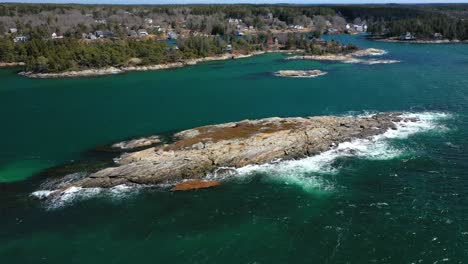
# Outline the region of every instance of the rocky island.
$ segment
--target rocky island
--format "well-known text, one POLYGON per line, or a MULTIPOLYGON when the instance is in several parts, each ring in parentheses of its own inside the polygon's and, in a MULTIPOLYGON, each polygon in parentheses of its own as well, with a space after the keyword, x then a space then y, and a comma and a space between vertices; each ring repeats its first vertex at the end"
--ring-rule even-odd
POLYGON ((304 78, 311 78, 327 74, 328 73, 320 70, 280 70, 282 71, 277 71, 274 76, 285 77, 304 78))
POLYGON ((386 64, 397 63, 401 61, 395 60, 380 59, 368 58, 364 58, 362 57, 379 56, 386 54, 386 51, 378 49, 372 48, 362 50, 358 50, 354 52, 345 54, 335 54, 313 55, 304 55, 292 56, 285 59, 288 60, 306 60, 329 61, 337 61, 345 63, 356 63, 372 65, 373 64, 386 64))
POLYGON ((207 175, 216 175, 231 174, 235 168, 256 164, 263 164, 278 160, 284 160, 297 159, 315 155, 328 150, 340 143, 358 139, 368 138, 396 128, 396 122, 408 121, 398 113, 382 113, 376 115, 360 117, 344 117, 332 116, 281 118, 276 117, 257 120, 251 120, 200 127, 183 131, 175 134, 173 143, 149 147, 138 151, 123 154, 115 160, 115 166, 101 169, 82 178, 71 181, 57 189, 63 191, 72 187, 92 188, 97 187, 107 188, 119 185, 133 185, 137 184, 150 185, 166 183, 179 183, 189 179, 189 183, 177 186, 174 190, 186 190, 192 184, 203 188, 218 185, 219 182, 192 181, 205 179, 207 175))

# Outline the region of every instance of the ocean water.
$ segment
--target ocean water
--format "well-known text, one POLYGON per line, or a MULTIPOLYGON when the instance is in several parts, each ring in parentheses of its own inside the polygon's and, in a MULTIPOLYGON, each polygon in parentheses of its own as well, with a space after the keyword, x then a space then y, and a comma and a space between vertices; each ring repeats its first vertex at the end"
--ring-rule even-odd
POLYGON ((357 36, 332 36, 344 42, 351 42, 360 46, 380 48, 389 52, 379 58, 400 61, 394 64, 353 64, 307 61, 285 61, 286 54, 269 54, 241 60, 206 63, 175 70, 130 73, 122 75, 92 78, 32 80, 16 75, 17 69, 0 70, 0 237, 0 263, 467 263, 468 256, 468 46, 463 44, 423 45, 371 42, 357 36), (59 198, 38 199, 48 194, 41 184, 52 176, 46 169, 71 162, 92 160, 103 155, 95 152, 93 148, 133 137, 169 133, 201 125, 277 116, 346 115, 367 115, 386 111, 398 111, 405 115, 419 117, 419 122, 398 125, 398 129, 370 139, 346 142, 322 154, 304 159, 240 168, 218 188, 173 194, 165 186, 138 188, 118 186, 109 190, 72 188, 59 198), (291 69, 319 69, 329 73, 315 78, 283 78, 274 76, 274 71, 291 69))

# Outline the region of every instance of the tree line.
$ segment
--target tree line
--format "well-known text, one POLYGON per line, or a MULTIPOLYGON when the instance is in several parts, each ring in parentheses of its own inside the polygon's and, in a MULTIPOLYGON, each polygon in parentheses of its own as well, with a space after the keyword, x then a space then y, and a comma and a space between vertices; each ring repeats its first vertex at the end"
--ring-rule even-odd
POLYGON ((164 41, 153 40, 111 39, 89 42, 74 38, 68 38, 52 40, 43 40, 39 38, 34 38, 30 41, 22 43, 15 43, 9 38, 0 38, 0 62, 25 62, 26 71, 38 73, 61 72, 72 70, 78 70, 116 66, 163 64, 184 61, 184 60, 214 56, 231 52, 247 54, 256 50, 279 49, 286 49, 291 50, 302 49, 307 54, 345 53, 354 51, 358 48, 353 45, 343 45, 334 41, 327 42, 323 41, 318 42, 308 34, 294 34, 290 33, 282 37, 281 43, 272 43, 275 36, 267 33, 263 33, 255 36, 238 37, 232 36, 194 36, 178 40, 176 45, 169 45, 164 41))

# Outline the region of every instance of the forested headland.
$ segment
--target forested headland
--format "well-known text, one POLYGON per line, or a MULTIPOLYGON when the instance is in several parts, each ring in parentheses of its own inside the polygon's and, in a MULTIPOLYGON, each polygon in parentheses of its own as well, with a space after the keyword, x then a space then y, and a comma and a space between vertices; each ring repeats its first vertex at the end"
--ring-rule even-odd
POLYGON ((325 42, 320 35, 345 33, 354 34, 367 32, 381 38, 396 38, 410 34, 411 39, 429 40, 433 39, 468 40, 468 5, 326 5, 322 6, 298 5, 160 5, 148 6, 126 5, 77 5, 31 4, 0 4, 0 62, 25 62, 27 71, 36 72, 56 72, 117 66, 162 64, 229 53, 248 54, 254 51, 302 49, 306 54, 345 53, 358 49, 353 45, 342 45, 336 42, 325 42))

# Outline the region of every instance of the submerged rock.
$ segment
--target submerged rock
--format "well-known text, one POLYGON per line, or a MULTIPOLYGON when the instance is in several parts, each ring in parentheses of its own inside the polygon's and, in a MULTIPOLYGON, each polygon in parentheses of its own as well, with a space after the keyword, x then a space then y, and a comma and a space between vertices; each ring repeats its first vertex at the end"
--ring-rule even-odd
POLYGON ((397 113, 385 113, 364 117, 341 117, 333 116, 285 118, 276 117, 257 120, 249 120, 233 123, 200 127, 176 133, 174 143, 152 147, 143 150, 121 155, 116 161, 116 166, 105 168, 89 175, 85 178, 72 183, 71 186, 88 187, 111 187, 122 184, 158 184, 175 182, 186 179, 202 179, 208 175, 216 174, 220 168, 238 168, 248 165, 269 163, 279 159, 284 160, 302 158, 318 154, 327 150, 340 143, 358 138, 366 138, 383 133, 390 129, 395 127, 395 122, 401 121, 402 117, 397 113))
POLYGON ((305 78, 310 78, 319 76, 327 74, 327 72, 324 72, 320 70, 282 70, 275 73, 276 76, 285 77, 305 78))

